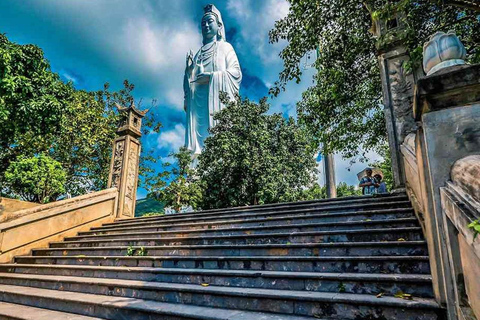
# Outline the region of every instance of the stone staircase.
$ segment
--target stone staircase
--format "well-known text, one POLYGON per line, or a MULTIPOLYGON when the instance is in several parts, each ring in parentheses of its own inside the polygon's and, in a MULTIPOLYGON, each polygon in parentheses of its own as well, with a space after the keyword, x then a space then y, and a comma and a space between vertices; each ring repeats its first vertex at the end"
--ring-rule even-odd
POLYGON ((169 320, 190 319, 233 320, 380 319, 416 319, 420 320, 443 319, 443 312, 433 299, 427 247, 410 203, 404 194, 374 197, 357 197, 205 211, 179 215, 139 218, 110 223, 56 243, 51 243, 49 248, 33 250, 30 256, 17 256, 14 263, 0 265, 0 319, 156 319, 169 320))

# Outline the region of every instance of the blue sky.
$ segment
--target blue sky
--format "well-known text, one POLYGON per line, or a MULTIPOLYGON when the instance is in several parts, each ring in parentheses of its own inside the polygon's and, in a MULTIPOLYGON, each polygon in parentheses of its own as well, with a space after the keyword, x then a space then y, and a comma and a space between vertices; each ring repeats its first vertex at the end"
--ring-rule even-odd
MULTIPOLYGON (((6 33, 10 40, 21 44, 34 43, 42 48, 54 71, 59 73, 63 79, 73 81, 77 88, 89 90, 100 90, 105 82, 109 82, 113 90, 121 88, 123 80, 127 79, 136 85, 134 93, 136 99, 143 99, 146 108, 152 98, 158 99, 158 106, 152 111, 157 114, 164 127, 159 135, 150 135, 142 140, 143 147, 155 150, 156 156, 164 158, 184 144, 185 114, 183 110, 183 93, 182 84, 186 51, 191 50, 196 52, 201 44, 200 22, 205 4, 214 3, 221 11, 226 28, 227 40, 234 46, 244 73, 241 94, 255 100, 267 95, 269 86, 275 82, 282 67, 282 60, 277 56, 285 44, 268 44, 268 33, 276 21, 286 15, 289 7, 286 0, 91 0, 1 0, 0 5, 0 33, 6 33)), ((308 69, 301 84, 289 84, 286 91, 277 98, 270 100, 272 112, 295 116, 295 104, 301 97, 301 93, 311 84, 314 70, 308 69)), ((357 163, 348 172, 349 162, 337 157, 337 180, 357 184, 355 174, 365 166, 357 163)), ((139 199, 145 196, 144 190, 139 189, 139 199)))

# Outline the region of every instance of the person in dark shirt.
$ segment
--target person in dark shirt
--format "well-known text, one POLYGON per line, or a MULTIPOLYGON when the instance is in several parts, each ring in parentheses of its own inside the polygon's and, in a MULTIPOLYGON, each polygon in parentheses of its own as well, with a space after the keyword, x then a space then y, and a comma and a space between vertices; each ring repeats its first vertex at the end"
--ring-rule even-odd
POLYGON ((362 189, 362 193, 363 195, 367 195, 374 194, 376 189, 375 184, 374 178, 372 176, 373 171, 371 168, 367 168, 366 171, 366 176, 363 177, 360 181, 359 185, 362 189))
POLYGON ((383 177, 379 174, 375 174, 377 175, 374 175, 374 184, 376 189, 375 192, 376 193, 382 194, 383 193, 388 193, 388 191, 385 182, 382 181, 383 177))

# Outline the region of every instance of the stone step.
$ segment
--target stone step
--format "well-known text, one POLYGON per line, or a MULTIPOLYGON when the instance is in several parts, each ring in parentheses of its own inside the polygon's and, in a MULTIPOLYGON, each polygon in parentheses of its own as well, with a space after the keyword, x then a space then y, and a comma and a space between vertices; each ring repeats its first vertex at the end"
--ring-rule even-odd
POLYGON ((14 261, 19 264, 79 265, 102 266, 139 267, 169 268, 227 270, 252 270, 275 271, 313 272, 381 273, 388 274, 396 273, 413 274, 430 274, 429 259, 427 255, 416 256, 286 256, 173 256, 61 256, 17 256, 14 261))
POLYGON ((7 272, 25 274, 118 279, 173 283, 194 284, 199 285, 206 284, 218 286, 273 289, 278 290, 299 290, 325 292, 336 292, 366 294, 377 294, 381 293, 392 296, 400 291, 419 297, 433 298, 431 276, 420 274, 374 274, 340 273, 266 271, 193 269, 120 267, 74 266, 50 265, 32 265, 9 264, 0 266, 0 272, 7 272))
POLYGON ((101 318, 91 317, 75 314, 50 310, 46 309, 33 307, 17 304, 4 302, 0 302, 0 320, 5 320, 56 320, 54 319, 61 320, 101 320, 101 318))
POLYGON ((416 240, 423 240, 422 228, 418 227, 410 227, 408 228, 401 228, 350 230, 316 231, 285 233, 271 233, 247 235, 243 234, 237 235, 205 236, 162 237, 162 235, 148 234, 141 237, 133 237, 129 234, 121 235, 111 235, 95 238, 95 237, 84 240, 74 241, 70 237, 68 241, 62 242, 54 242, 50 244, 50 248, 67 248, 90 247, 117 246, 148 246, 171 245, 223 245, 230 244, 234 245, 241 244, 276 244, 299 243, 363 242, 398 241, 398 239, 415 241, 416 240))
POLYGON ((411 255, 415 256, 428 254, 427 246, 425 241, 385 241, 383 242, 348 242, 314 243, 260 244, 245 244, 233 245, 229 244, 221 245, 191 245, 135 246, 108 246, 76 248, 56 248, 36 249, 32 250, 32 256, 56 256, 60 255, 67 256, 126 256, 129 249, 135 251, 131 254, 155 256, 168 256, 172 255, 191 256, 200 256, 204 255, 209 256, 266 256, 354 256, 411 255))
MULTIPOLYGON (((344 197, 332 199, 324 199, 272 204, 249 206, 243 206, 239 207, 202 210, 187 213, 144 217, 140 217, 134 218, 139 221, 158 220, 164 220, 175 219, 181 216, 184 217, 188 217, 224 214, 228 213, 233 215, 238 214, 254 212, 263 212, 261 211, 271 212, 285 210, 300 209, 330 206, 340 206, 356 204, 362 204, 366 205, 377 202, 386 202, 405 201, 409 200, 406 194, 387 195, 363 196, 358 196, 344 197)), ((117 220, 116 222, 121 223, 127 220, 117 220)))
POLYGON ((437 319, 438 306, 433 300, 416 297, 412 300, 407 300, 385 296, 381 298, 371 295, 285 290, 257 289, 168 283, 113 279, 100 279, 96 278, 38 275, 31 275, 4 273, 0 275, 0 283, 4 285, 17 286, 22 286, 67 291, 100 295, 133 298, 171 303, 189 304, 219 308, 225 307, 251 311, 310 316, 319 315, 330 317, 333 308, 336 317, 341 315, 343 319, 354 319, 355 310, 363 310, 373 315, 381 308, 383 316, 398 314, 401 308, 404 316, 422 312, 422 319, 437 319))
POLYGON ((116 229, 113 231, 99 229, 99 230, 79 232, 77 239, 88 239, 88 236, 99 236, 110 235, 114 236, 118 235, 132 237, 139 236, 158 235, 164 237, 208 236, 221 235, 245 235, 275 233, 286 233, 316 231, 330 231, 342 229, 357 230, 379 228, 383 229, 388 228, 396 228, 419 227, 417 218, 400 218, 402 219, 382 220, 376 220, 366 219, 366 221, 356 221, 336 222, 316 223, 286 224, 267 226, 236 227, 230 228, 208 229, 191 230, 187 229, 183 230, 163 231, 159 228, 154 226, 144 227, 127 227, 116 229))
POLYGON ((190 213, 169 215, 162 215, 142 218, 142 217, 131 220, 118 220, 114 222, 105 224, 106 225, 119 225, 135 223, 149 223, 155 221, 171 222, 180 221, 199 221, 203 219, 214 218, 221 216, 226 218, 231 217, 236 217, 236 218, 262 215, 271 216, 278 214, 284 214, 287 212, 295 213, 304 211, 307 212, 319 212, 340 210, 345 211, 364 211, 373 208, 389 208, 410 207, 411 205, 406 196, 401 197, 375 198, 370 198, 353 200, 338 200, 333 203, 329 202, 315 202, 307 204, 301 204, 291 203, 283 205, 278 205, 267 208, 258 207, 254 206, 250 207, 241 207, 234 210, 224 209, 216 210, 213 212, 198 211, 190 213))
POLYGON ((381 202, 364 205, 350 205, 327 207, 317 208, 301 209, 287 210, 268 212, 246 212, 239 215, 225 214, 217 214, 206 217, 200 217, 194 216, 192 217, 181 215, 175 218, 169 219, 161 219, 139 220, 135 219, 129 220, 122 220, 104 224, 103 227, 134 226, 147 226, 157 221, 163 224, 171 224, 193 222, 200 222, 207 223, 212 221, 227 220, 243 220, 267 218, 273 218, 277 216, 293 215, 298 216, 323 213, 325 214, 342 213, 360 213, 366 211, 395 209, 406 208, 411 209, 411 203, 408 201, 397 201, 395 202, 381 202))
MULTIPOLYGON (((263 226, 275 226, 289 224, 294 224, 340 222, 364 222, 381 220, 385 221, 389 220, 414 217, 413 209, 409 208, 394 209, 374 210, 359 212, 348 212, 328 213, 301 215, 300 214, 283 216, 269 217, 259 219, 239 220, 221 220, 211 221, 207 223, 203 222, 198 222, 159 224, 148 223, 140 227, 140 230, 148 228, 154 227, 161 231, 186 230, 193 230, 212 229, 241 227, 245 228, 263 226)), ((92 228, 91 231, 112 231, 125 230, 132 227, 128 226, 106 227, 102 227, 92 228)))
POLYGON ((274 314, 197 306, 191 305, 184 305, 132 298, 110 296, 46 289, 4 285, 0 285, 0 301, 13 302, 24 305, 67 312, 73 312, 84 315, 114 320, 151 320, 155 319, 168 320, 188 320, 197 319, 220 320, 244 320, 248 319, 263 320, 307 320, 312 318, 289 315, 274 314))

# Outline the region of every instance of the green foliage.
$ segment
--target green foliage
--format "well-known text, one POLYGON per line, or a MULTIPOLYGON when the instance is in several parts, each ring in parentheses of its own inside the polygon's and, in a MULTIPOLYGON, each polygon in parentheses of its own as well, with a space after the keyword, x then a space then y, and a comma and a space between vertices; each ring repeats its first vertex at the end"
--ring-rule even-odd
POLYGON ((137 253, 137 256, 146 256, 148 255, 148 251, 145 249, 146 248, 142 246, 142 248, 141 246, 137 253))
POLYGON ((132 245, 129 245, 127 248, 127 250, 125 256, 146 256, 148 255, 148 251, 143 246, 138 249, 139 250, 135 249, 132 245))
POLYGON ((143 199, 137 200, 137 202, 135 208, 135 216, 141 217, 146 215, 153 216, 151 215, 163 214, 164 212, 164 203, 157 201, 157 200, 150 197, 148 197, 143 199))
MULTIPOLYGON (((310 188, 304 190, 302 200, 307 200, 326 199, 327 197, 326 190, 326 186, 321 187, 317 182, 315 185, 310 188)), ((348 185, 344 182, 342 182, 337 185, 337 197, 345 197, 352 196, 361 195, 361 190, 355 188, 357 187, 352 185, 348 185)))
POLYGON ((17 194, 21 195, 23 200, 41 203, 46 203, 54 200, 65 191, 66 174, 60 163, 43 154, 30 158, 25 158, 21 157, 16 161, 12 161, 5 173, 6 184, 10 188, 17 194))
POLYGON ((141 215, 141 217, 149 217, 160 216, 166 214, 163 212, 151 212, 141 215))
POLYGON ((126 256, 134 256, 136 250, 135 249, 132 245, 130 245, 127 247, 126 256))
MULTIPOLYGON (((96 92, 90 92, 75 89, 72 84, 62 82, 58 75, 50 70, 50 66, 41 49, 33 45, 20 45, 9 41, 5 35, 0 35, 0 118, 2 122, 0 129, 0 185, 4 178, 4 174, 10 163, 21 156, 30 157, 43 153, 60 162, 67 175, 67 181, 64 192, 74 196, 91 191, 105 189, 107 182, 113 141, 119 120, 118 114, 115 110, 115 103, 128 106, 133 100, 132 92, 134 85, 125 80, 124 88, 118 91, 111 91, 107 83, 103 89, 96 92)), ((141 174, 147 175, 152 172, 156 160, 146 151, 142 150, 142 154, 140 166, 141 174)), ((148 115, 144 122, 149 129, 144 128, 147 133, 152 129, 157 133, 161 126, 152 115, 148 115)), ((4 194, 8 191, 4 187, 0 189, 0 194, 4 194)), ((5 195, 16 197, 13 192, 5 195)))
POLYGON ((192 160, 191 155, 187 148, 181 147, 178 153, 169 154, 176 159, 176 164, 164 163, 165 170, 158 174, 156 179, 152 179, 153 182, 149 190, 149 196, 163 202, 166 207, 172 207, 175 211, 179 212, 182 206, 191 206, 195 209, 199 207, 202 196, 202 190, 200 182, 195 176, 195 171, 191 168, 192 160))
POLYGON ((480 40, 480 20, 476 12, 449 5, 442 0, 407 0, 395 1, 373 0, 362 2, 351 0, 289 0, 291 5, 287 16, 276 22, 275 28, 269 33, 271 42, 288 41, 280 56, 284 62, 284 68, 270 93, 278 95, 289 81, 300 82, 303 71, 301 67, 302 59, 314 50, 318 50, 318 57, 315 66, 318 71, 313 86, 304 93, 302 101, 298 105, 299 118, 310 130, 326 153, 340 152, 344 157, 357 157, 359 148, 366 152, 384 144, 386 139, 386 134, 382 111, 378 104, 382 101, 380 74, 376 58, 378 41, 386 43, 398 38, 406 43, 413 62, 410 67, 414 68, 419 65, 423 43, 427 41, 429 36, 440 30, 455 30, 465 44, 471 62, 480 62, 480 51, 478 47, 480 40), (403 12, 406 28, 403 32, 388 35, 381 39, 376 39, 372 33, 372 20, 384 19, 390 20, 396 12, 403 12))
POLYGON ((308 188, 303 191, 302 200, 308 200, 327 199, 326 188, 325 186, 321 186, 317 183, 314 184, 314 185, 308 188))
POLYGON ((394 185, 392 166, 391 157, 389 148, 390 147, 386 144, 380 146, 377 150, 378 154, 383 158, 383 160, 374 162, 368 165, 371 167, 379 168, 383 172, 383 177, 382 181, 387 185, 387 190, 391 191, 393 189, 394 185))
POLYGON ((361 195, 362 194, 360 189, 357 189, 356 186, 350 185, 348 185, 344 182, 342 182, 337 185, 337 197, 344 197, 361 195))
POLYGON ((203 208, 217 208, 280 202, 301 199, 304 188, 312 185, 315 177, 316 167, 314 156, 315 150, 310 145, 311 139, 304 128, 297 124, 293 118, 285 119, 279 114, 266 115, 269 106, 264 99, 259 104, 237 97, 236 101, 229 102, 223 97, 227 107, 215 114, 216 125, 211 131, 212 135, 205 140, 205 147, 199 158, 198 174, 204 185, 203 208))
POLYGON ((66 84, 61 81, 58 75, 50 71, 49 63, 43 56, 43 51, 35 45, 20 45, 10 42, 5 35, 0 34, 0 116, 2 120, 0 128, 0 176, 2 176, 9 164, 21 155, 30 157, 39 152, 48 150, 51 140, 60 128, 60 122, 65 109, 72 100, 72 94, 74 90, 71 84, 66 84))
POLYGON ((474 241, 480 233, 480 221, 478 220, 476 220, 472 222, 468 225, 468 228, 472 229, 472 230, 474 233, 474 241))

